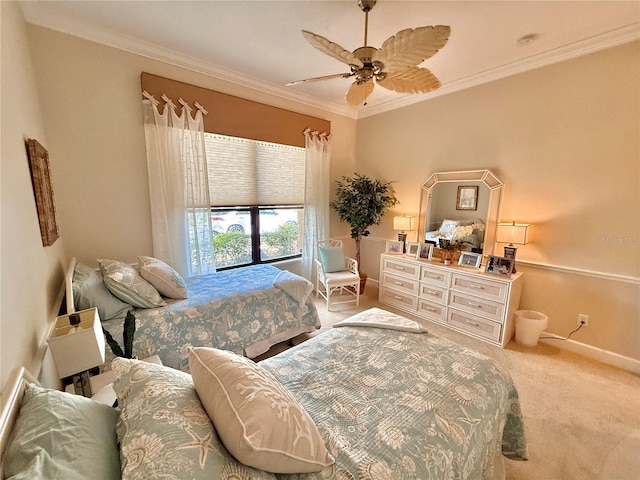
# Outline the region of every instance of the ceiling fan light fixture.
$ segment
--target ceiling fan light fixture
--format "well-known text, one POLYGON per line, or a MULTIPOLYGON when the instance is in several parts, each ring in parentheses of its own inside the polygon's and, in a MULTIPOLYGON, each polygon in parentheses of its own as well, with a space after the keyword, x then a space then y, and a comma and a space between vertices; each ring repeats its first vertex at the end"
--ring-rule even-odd
POLYGON ((435 54, 447 43, 450 33, 450 27, 442 25, 404 29, 386 40, 380 48, 367 46, 368 14, 375 4, 377 0, 358 0, 358 5, 365 14, 364 46, 358 48, 351 52, 337 44, 317 34, 303 30, 302 34, 311 45, 326 54, 348 65, 350 69, 350 73, 329 75, 307 79, 290 83, 294 84, 327 79, 356 77, 345 97, 346 102, 351 105, 358 105, 364 103, 373 90, 375 83, 379 83, 384 88, 400 93, 425 93, 440 87, 440 82, 428 69, 417 66, 435 54))

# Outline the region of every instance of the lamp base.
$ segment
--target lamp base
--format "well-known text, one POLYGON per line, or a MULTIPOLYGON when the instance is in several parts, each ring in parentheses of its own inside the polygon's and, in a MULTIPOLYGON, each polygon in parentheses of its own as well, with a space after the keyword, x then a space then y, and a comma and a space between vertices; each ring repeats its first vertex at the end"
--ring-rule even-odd
POLYGON ((75 394, 84 396, 90 398, 92 397, 92 394, 90 382, 89 371, 87 370, 76 374, 72 376, 73 385, 74 385, 75 394))
POLYGON ((516 256, 517 248, 512 245, 508 246, 504 246, 504 257, 511 260, 512 264, 513 264, 512 273, 516 273, 516 260, 515 262, 516 256))

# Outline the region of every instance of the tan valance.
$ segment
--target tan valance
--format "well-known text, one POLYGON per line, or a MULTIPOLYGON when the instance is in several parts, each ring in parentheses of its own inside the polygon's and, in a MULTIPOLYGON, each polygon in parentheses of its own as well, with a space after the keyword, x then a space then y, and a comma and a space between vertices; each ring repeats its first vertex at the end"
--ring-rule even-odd
POLYGON ((143 72, 141 76, 142 89, 159 100, 164 93, 175 102, 180 97, 193 106, 197 101, 209 112, 204 118, 204 128, 207 132, 281 144, 305 147, 305 140, 303 132, 306 128, 329 133, 331 125, 330 121, 290 111, 208 89, 143 72))

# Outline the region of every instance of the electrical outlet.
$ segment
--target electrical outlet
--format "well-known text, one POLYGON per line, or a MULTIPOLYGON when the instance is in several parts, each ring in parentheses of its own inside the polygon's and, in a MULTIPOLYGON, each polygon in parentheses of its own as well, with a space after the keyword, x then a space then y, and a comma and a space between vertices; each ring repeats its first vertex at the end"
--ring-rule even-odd
POLYGON ((585 327, 588 326, 589 322, 589 315, 583 314, 578 314, 577 324, 579 325, 584 324, 585 327))

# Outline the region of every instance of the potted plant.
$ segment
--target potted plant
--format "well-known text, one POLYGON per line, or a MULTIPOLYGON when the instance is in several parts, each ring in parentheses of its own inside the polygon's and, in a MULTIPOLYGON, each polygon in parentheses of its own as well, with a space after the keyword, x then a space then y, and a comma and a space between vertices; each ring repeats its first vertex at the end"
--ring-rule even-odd
MULTIPOLYGON (((356 250, 356 259, 360 270, 360 247, 362 237, 370 234, 368 228, 372 225, 379 225, 383 215, 391 208, 399 203, 392 188, 390 183, 384 183, 378 180, 373 180, 366 176, 356 173, 351 177, 343 176, 341 181, 337 181, 336 199, 330 202, 330 207, 338 213, 340 220, 351 225, 350 237, 355 240, 356 250)), ((360 271, 362 293, 367 276, 360 271)))

